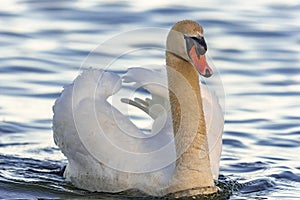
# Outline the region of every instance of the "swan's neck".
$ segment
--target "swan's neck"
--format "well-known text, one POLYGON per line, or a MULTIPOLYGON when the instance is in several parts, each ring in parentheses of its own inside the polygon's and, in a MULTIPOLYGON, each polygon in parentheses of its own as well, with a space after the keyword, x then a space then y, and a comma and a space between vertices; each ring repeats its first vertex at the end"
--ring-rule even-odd
POLYGON ((177 156, 176 167, 176 171, 169 188, 170 193, 181 191, 191 190, 193 188, 201 188, 201 192, 192 190, 193 192, 198 194, 203 193, 211 193, 216 191, 212 177, 210 165, 208 146, 205 123, 201 98, 198 73, 194 67, 188 62, 169 52, 166 52, 166 60, 168 76, 169 92, 171 107, 177 156))

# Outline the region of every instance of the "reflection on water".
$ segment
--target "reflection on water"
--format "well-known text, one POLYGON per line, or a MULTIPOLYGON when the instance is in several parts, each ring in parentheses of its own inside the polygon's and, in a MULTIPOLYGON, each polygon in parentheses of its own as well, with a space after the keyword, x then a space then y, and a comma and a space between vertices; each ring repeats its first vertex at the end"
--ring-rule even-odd
MULTIPOLYGON (((59 175, 60 168, 67 162, 53 142, 51 129, 52 107, 54 101, 62 90, 62 86, 71 82, 78 73, 79 66, 91 50, 104 41, 121 32, 144 27, 154 27, 169 28, 174 22, 184 19, 195 19, 204 26, 206 39, 208 44, 208 54, 220 71, 226 94, 226 120, 221 170, 220 185, 229 185, 226 190, 232 192, 231 199, 244 199, 264 197, 286 199, 297 198, 300 192, 300 161, 297 153, 300 149, 300 100, 300 70, 299 62, 300 28, 299 3, 293 0, 279 1, 240 1, 232 0, 226 3, 216 1, 196 4, 190 0, 184 2, 177 0, 170 2, 151 1, 147 2, 134 0, 129 2, 119 1, 56 1, 14 0, 2 2, 0 10, 0 46, 1 50, 0 65, 0 198, 30 198, 81 197, 85 195, 105 199, 125 199, 129 194, 93 194, 74 188, 59 175)), ((163 56, 151 55, 148 60, 162 64, 163 56)))

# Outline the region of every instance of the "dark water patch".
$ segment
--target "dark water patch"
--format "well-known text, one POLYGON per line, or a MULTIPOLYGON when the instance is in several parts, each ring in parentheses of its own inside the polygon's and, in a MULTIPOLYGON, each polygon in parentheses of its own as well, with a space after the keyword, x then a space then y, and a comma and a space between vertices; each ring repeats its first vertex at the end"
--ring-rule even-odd
MULTIPOLYGON (((265 75, 260 71, 253 68, 252 70, 247 69, 243 68, 239 69, 227 69, 222 71, 222 74, 230 74, 230 75, 234 74, 238 76, 253 77, 253 76, 260 77, 265 75)), ((248 63, 249 61, 249 64, 254 61, 250 59, 238 59, 238 60, 227 57, 224 57, 224 60, 222 57, 222 60, 228 61, 232 62, 232 60, 236 60, 236 62, 244 63, 248 63)))
MULTIPOLYGON (((61 42, 56 44, 60 45, 64 45, 60 43, 63 42, 65 42, 64 37, 66 35, 74 33, 76 34, 80 34, 79 30, 75 30, 61 29, 55 29, 45 28, 45 29, 34 31, 36 32, 31 33, 31 36, 38 38, 51 38, 51 41, 58 42, 58 41, 61 42)), ((98 29, 97 31, 100 33, 100 32, 98 29)), ((53 50, 56 50, 54 47, 53 50)))
POLYGON ((240 111, 252 113, 256 113, 256 109, 242 108, 240 107, 236 109, 239 111, 240 111))
POLYGON ((41 187, 37 185, 30 183, 25 183, 27 182, 22 183, 18 183, 14 182, 9 183, 0 181, 0 198, 3 199, 20 199, 20 197, 23 199, 34 199, 38 198, 47 199, 57 199, 58 195, 48 190, 48 188, 41 187))
POLYGON ((58 0, 45 0, 41 2, 40 0, 21 0, 20 3, 29 4, 43 4, 47 5, 52 4, 56 5, 65 4, 73 2, 72 0, 66 0, 62 1, 58 0))
POLYGON ((176 15, 188 12, 193 12, 191 11, 195 10, 189 7, 179 6, 181 7, 172 7, 158 8, 147 11, 150 12, 153 14, 161 14, 165 15, 167 14, 172 15, 176 15))
MULTIPOLYGON (((240 159, 235 157, 230 157, 222 156, 221 159, 223 161, 237 161, 240 159)), ((220 167, 222 168, 222 166, 220 167)), ((222 171, 223 171, 222 169, 221 172, 222 171)), ((225 168, 224 170, 225 171, 225 168)))
POLYGON ((29 34, 21 33, 6 31, 0 31, 0 33, 1 37, 5 37, 6 36, 10 38, 15 38, 19 40, 22 39, 27 39, 32 38, 29 34))
POLYGON ((242 189, 239 190, 239 193, 246 194, 253 193, 251 194, 258 193, 263 196, 267 195, 270 191, 271 190, 276 187, 276 183, 270 179, 266 178, 260 178, 255 180, 254 180, 244 183, 242 189))
POLYGON ((22 123, 14 122, 0 121, 0 134, 13 133, 21 133, 34 130, 48 130, 49 128, 50 127, 45 127, 37 125, 32 124, 30 125, 22 123))
POLYGON ((10 57, 1 58, 1 62, 5 61, 9 62, 13 62, 20 61, 22 63, 27 63, 36 64, 37 66, 42 65, 48 64, 50 66, 56 66, 61 64, 55 60, 51 59, 46 59, 45 57, 37 56, 34 57, 30 56, 26 57, 22 56, 8 56, 10 57))
POLYGON ((225 131, 224 134, 227 135, 228 135, 236 137, 249 138, 253 138, 254 136, 254 134, 242 132, 236 131, 225 131))
POLYGON ((38 31, 33 34, 39 36, 43 35, 42 36, 44 37, 49 36, 55 37, 56 36, 61 36, 67 34, 67 31, 66 30, 56 29, 44 29, 39 31, 38 31))
POLYGON ((288 37, 289 35, 289 34, 285 32, 275 31, 253 30, 247 29, 249 30, 232 30, 228 31, 228 34, 236 35, 240 37, 245 37, 258 38, 262 39, 263 38, 273 38, 288 37))
POLYGON ((299 124, 295 123, 279 123, 271 122, 269 123, 259 127, 263 129, 274 130, 284 130, 282 131, 292 128, 299 127, 299 124))
POLYGON ((74 55, 79 56, 86 56, 90 53, 89 49, 85 50, 72 49, 68 49, 63 51, 66 52, 66 53, 74 56, 74 55))
POLYGON ((299 122, 300 121, 300 117, 297 116, 285 116, 284 119, 287 119, 287 120, 295 120, 299 122), (299 120, 299 121, 298 121, 299 120))
POLYGON ((57 161, 41 160, 30 158, 24 158, 7 155, 1 155, 0 153, 0 157, 1 169, 7 169, 11 167, 15 167, 22 168, 25 170, 29 167, 36 168, 41 168, 50 170, 47 172, 52 172, 55 174, 59 169, 60 171, 61 165, 62 163, 57 161))
POLYGON ((300 5, 297 1, 298 4, 288 4, 284 2, 280 3, 275 3, 268 5, 268 9, 269 8, 274 11, 276 11, 274 12, 281 11, 282 13, 283 9, 285 11, 290 11, 288 12, 295 11, 295 12, 299 11, 300 7, 300 5))
POLYGON ((108 2, 103 3, 99 3, 99 4, 94 7, 96 7, 100 9, 105 9, 103 8, 112 9, 121 9, 128 8, 132 7, 127 3, 129 2, 123 1, 117 1, 119 2, 115 2, 111 3, 113 2, 107 3, 108 2))
POLYGON ((248 92, 240 93, 237 95, 242 96, 272 96, 276 97, 289 96, 300 96, 300 92, 287 91, 283 91, 281 92, 248 92))
POLYGON ((276 161, 287 161, 288 159, 280 157, 270 156, 259 156, 259 157, 267 160, 276 161))
POLYGON ((1 11, 3 12, 0 12, 0 17, 3 18, 7 18, 18 17, 20 16, 16 13, 6 12, 1 11))
POLYGON ((5 147, 18 146, 22 146, 29 145, 38 144, 36 143, 23 142, 17 143, 1 143, 0 141, 0 147, 5 147))
POLYGON ((300 182, 300 174, 296 174, 290 171, 284 171, 278 174, 273 174, 269 176, 280 180, 288 181, 299 182, 300 182))
POLYGON ((223 139, 223 144, 227 146, 230 146, 236 148, 242 148, 244 149, 248 147, 244 145, 241 141, 234 139, 223 139))
MULTIPOLYGON (((30 83, 31 83, 39 85, 48 86, 57 86, 62 88, 64 86, 70 84, 70 81, 68 80, 59 80, 61 81, 56 80, 52 81, 53 80, 49 81, 51 80, 30 80, 25 82, 30 83)), ((1 86, 0 88, 1 90, 1 86)))
POLYGON ((21 96, 22 94, 27 93, 30 91, 25 88, 21 88, 12 86, 0 86, 1 95, 17 96, 21 96))
MULTIPOLYGON (((300 69, 295 67, 289 67, 285 66, 283 67, 268 69, 269 70, 265 73, 269 73, 271 72, 273 74, 280 74, 293 75, 300 74, 300 69)), ((295 63, 296 59, 294 61, 290 59, 287 60, 290 61, 293 63, 295 63)), ((281 60, 279 61, 284 62, 286 61, 281 59, 281 60)))
POLYGON ((266 81, 262 83, 263 85, 268 86, 287 86, 298 85, 299 83, 295 81, 291 80, 287 80, 283 81, 266 81))
POLYGON ((277 55, 282 55, 284 54, 285 56, 289 56, 294 54, 297 55, 297 52, 292 50, 281 48, 279 48, 275 46, 270 46, 266 47, 262 49, 260 49, 264 52, 273 53, 277 55))
POLYGON ((25 128, 21 126, 21 124, 13 122, 1 122, 0 120, 0 134, 11 133, 20 133, 26 131, 23 129, 25 128))
POLYGON ((54 73, 53 71, 41 68, 42 67, 35 67, 21 66, 13 65, 11 66, 1 67, 0 69, 0 73, 31 73, 46 74, 50 74, 54 73))
POLYGON ((75 188, 65 181, 61 175, 62 165, 66 165, 61 162, 45 160, 40 160, 29 158, 25 158, 10 156, 0 155, 0 186, 4 186, 0 188, 0 198, 49 198, 47 199, 57 198, 65 196, 69 196, 75 194, 84 194, 85 192, 75 188))
POLYGON ((69 21, 84 22, 95 25, 95 24, 99 24, 100 21, 103 24, 107 24, 111 25, 112 24, 116 25, 125 24, 136 23, 144 20, 144 21, 148 20, 144 17, 146 16, 138 12, 131 12, 127 10, 123 10, 109 9, 105 10, 101 9, 101 11, 87 10, 80 9, 76 8, 65 7, 61 7, 53 6, 55 7, 48 6, 44 6, 42 7, 38 7, 31 10, 35 11, 53 13, 55 13, 55 15, 48 15, 49 18, 69 21))
POLYGON ((146 43, 141 43, 139 44, 135 44, 130 46, 135 49, 137 49, 135 48, 143 50, 146 49, 151 49, 164 51, 165 49, 164 45, 162 44, 146 43))
POLYGON ((280 138, 275 138, 271 137, 271 138, 264 140, 258 140, 256 143, 256 145, 263 146, 268 146, 279 147, 294 148, 298 148, 300 145, 300 141, 296 141, 292 139, 280 138))
POLYGON ((27 150, 28 153, 32 153, 37 154, 41 153, 54 154, 61 151, 59 150, 61 149, 54 147, 47 147, 43 148, 38 148, 27 150))
POLYGON ((258 161, 257 162, 249 163, 244 162, 242 163, 231 164, 230 166, 232 171, 234 171, 234 173, 252 173, 258 171, 265 170, 269 168, 269 164, 264 162, 258 161))
POLYGON ((218 49, 218 51, 223 53, 230 54, 239 54, 239 55, 243 53, 244 53, 244 52, 238 49, 229 48, 226 48, 222 49, 218 49))
POLYGON ((24 4, 28 4, 29 10, 31 13, 37 11, 62 11, 70 9, 71 5, 72 5, 70 1, 71 0, 60 1, 56 0, 50 1, 46 0, 44 1, 28 0, 24 0, 20 2, 24 4))
POLYGON ((37 97, 45 99, 54 99, 60 96, 60 93, 47 93, 39 94, 35 94, 24 89, 24 91, 20 92, 16 92, 7 90, 2 94, 4 94, 8 96, 15 97, 33 97, 33 98, 37 97))
MULTIPOLYGON (((289 132, 288 135, 291 135, 289 136, 295 135, 299 135, 300 137, 300 129, 299 131, 295 131, 289 132)), ((282 135, 286 135, 288 134, 282 134, 282 135)))
POLYGON ((34 97, 33 98, 49 99, 56 99, 60 96, 60 92, 56 92, 52 93, 48 93, 32 94, 27 94, 22 96, 34 97))
POLYGON ((51 124, 52 123, 52 119, 36 119, 38 120, 34 120, 33 123, 42 124, 51 124))
POLYGON ((83 58, 81 60, 85 57, 90 53, 89 49, 85 50, 80 50, 65 48, 61 48, 54 51, 45 51, 45 53, 49 55, 53 55, 61 57, 61 56, 64 57, 70 57, 68 56, 74 57, 79 56, 83 58))
POLYGON ((39 11, 40 12, 47 12, 51 13, 64 12, 72 11, 74 10, 66 5, 62 5, 48 4, 36 4, 36 5, 31 7, 30 11, 33 12, 39 11))
POLYGON ((28 73, 47 74, 51 74, 55 73, 55 68, 56 68, 67 65, 68 64, 64 64, 60 63, 55 59, 46 58, 46 56, 36 55, 38 56, 32 57, 12 56, 8 56, 4 58, 2 58, 0 62, 2 67, 0 68, 0 72, 5 73, 23 73, 21 74, 28 73))
MULTIPOLYGON (((289 68, 285 66, 289 65, 294 65, 295 62, 297 62, 297 58, 285 57, 277 57, 274 55, 269 55, 265 54, 265 57, 262 59, 256 59, 256 62, 259 63, 266 63, 270 62, 278 64, 278 63, 284 63, 284 65, 286 65, 282 67, 282 64, 280 65, 282 68, 283 70, 277 70, 280 71, 276 73, 280 74, 285 74, 284 71, 285 68, 287 72, 289 69, 289 68)), ((267 74, 270 73, 268 69, 265 73, 267 74)), ((281 68, 277 68, 280 69, 282 69, 281 68)), ((276 71, 276 68, 275 69, 276 71)))
POLYGON ((77 34, 92 35, 99 35, 109 32, 109 30, 107 29, 102 29, 102 27, 100 27, 96 29, 84 29, 70 30, 69 33, 72 34, 77 34))
POLYGON ((225 120, 225 123, 236 124, 250 124, 254 123, 267 122, 268 120, 261 118, 255 118, 253 119, 248 119, 242 120, 238 119, 234 120, 225 120))

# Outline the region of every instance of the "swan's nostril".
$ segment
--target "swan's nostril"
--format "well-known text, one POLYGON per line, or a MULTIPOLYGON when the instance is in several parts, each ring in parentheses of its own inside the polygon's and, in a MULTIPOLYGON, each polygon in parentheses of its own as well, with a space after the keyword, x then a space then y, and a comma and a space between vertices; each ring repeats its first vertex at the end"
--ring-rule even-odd
POLYGON ((206 69, 205 71, 205 75, 203 75, 207 78, 211 76, 212 75, 209 69, 206 69))

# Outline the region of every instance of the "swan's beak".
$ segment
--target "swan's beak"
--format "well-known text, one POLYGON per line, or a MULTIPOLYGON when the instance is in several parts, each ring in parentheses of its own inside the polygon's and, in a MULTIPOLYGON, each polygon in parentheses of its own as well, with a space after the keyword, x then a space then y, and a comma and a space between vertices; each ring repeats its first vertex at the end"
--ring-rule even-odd
POLYGON ((206 60, 205 54, 207 50, 207 46, 204 38, 202 34, 198 33, 197 35, 184 35, 184 37, 186 44, 187 53, 191 63, 193 64, 201 75, 208 78, 209 77, 213 74, 213 72, 211 68, 209 66, 206 60))
POLYGON ((188 53, 189 56, 193 64, 201 75, 207 78, 211 76, 213 73, 212 69, 209 66, 206 60, 206 58, 204 54, 202 56, 200 53, 199 57, 197 54, 196 45, 193 45, 188 53))

